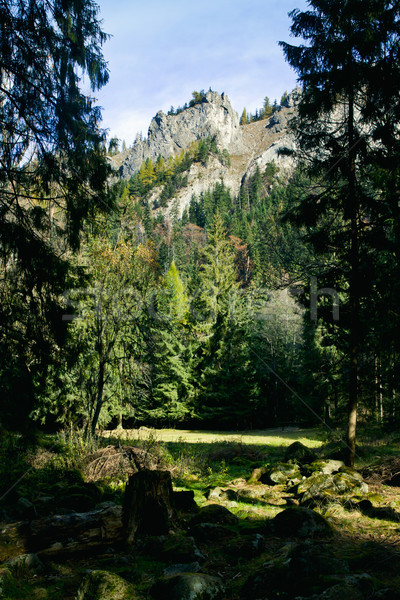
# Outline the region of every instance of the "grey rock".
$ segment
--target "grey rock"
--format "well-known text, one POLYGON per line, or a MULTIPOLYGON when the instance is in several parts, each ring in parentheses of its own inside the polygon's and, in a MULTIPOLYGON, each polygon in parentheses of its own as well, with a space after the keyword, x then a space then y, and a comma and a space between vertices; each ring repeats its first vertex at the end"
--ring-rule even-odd
POLYGON ((279 463, 266 474, 261 477, 260 480, 263 483, 268 483, 273 485, 278 484, 287 484, 294 485, 301 482, 303 478, 298 465, 291 463, 279 463))
POLYGON ((220 95, 216 92, 207 92, 203 102, 187 109, 177 115, 166 115, 160 110, 150 123, 147 140, 136 140, 133 146, 128 152, 121 168, 121 174, 123 178, 129 178, 135 171, 139 169, 143 161, 150 157, 154 163, 159 154, 165 159, 176 154, 189 147, 192 142, 202 139, 211 138, 215 139, 217 146, 221 149, 227 148, 229 150, 240 147, 242 134, 237 114, 233 109, 228 98, 224 93, 220 95))
POLYGON ((177 575, 159 580, 151 589, 151 595, 157 600, 194 600, 216 600, 224 595, 224 586, 222 580, 218 577, 214 577, 206 574, 196 573, 183 573, 177 575))
POLYGON ((216 502, 225 501, 236 501, 238 495, 236 491, 230 488, 225 488, 216 487, 216 488, 209 490, 205 495, 209 501, 218 501, 216 502))
POLYGON ((278 110, 271 117, 268 122, 267 127, 273 131, 273 132, 278 133, 282 132, 287 126, 287 117, 282 111, 278 110))
POLYGON ((331 474, 339 472, 344 466, 344 462, 340 460, 329 459, 325 460, 318 460, 311 463, 309 467, 311 472, 319 472, 325 474, 331 474))
POLYGON ((33 553, 29 554, 23 554, 15 557, 7 561, 6 565, 14 575, 22 575, 28 572, 39 572, 43 565, 38 556, 33 553))
POLYGON ((283 106, 289 108, 294 108, 299 102, 301 98, 302 92, 302 90, 298 85, 292 92, 288 94, 282 105, 283 106))
POLYGON ((332 475, 317 472, 301 482, 297 489, 297 493, 301 498, 301 503, 327 502, 338 498, 347 498, 356 494, 364 494, 368 492, 368 485, 364 482, 359 480, 359 478, 346 473, 339 473, 332 475))

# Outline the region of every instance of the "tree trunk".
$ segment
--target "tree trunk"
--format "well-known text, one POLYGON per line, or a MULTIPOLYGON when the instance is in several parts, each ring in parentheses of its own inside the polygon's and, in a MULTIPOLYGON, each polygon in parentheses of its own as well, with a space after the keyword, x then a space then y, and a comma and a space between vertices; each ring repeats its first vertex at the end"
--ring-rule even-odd
POLYGON ((358 220, 359 204, 356 186, 355 158, 354 105, 353 94, 349 93, 348 133, 349 141, 349 173, 348 177, 349 187, 349 193, 350 241, 350 283, 349 287, 350 321, 349 358, 350 358, 349 381, 348 419, 347 440, 348 450, 346 460, 347 466, 354 467, 356 444, 357 411, 358 405, 358 366, 359 344, 359 322, 360 318, 359 311, 359 241, 358 220))
POLYGON ((170 522, 174 515, 173 506, 173 496, 170 471, 144 470, 130 476, 125 492, 123 514, 123 522, 125 537, 129 543, 133 543, 136 535, 140 533, 155 535, 166 534, 170 528, 170 522))
POLYGON ((105 373, 105 363, 100 360, 99 369, 97 387, 96 404, 95 411, 92 422, 91 426, 91 430, 92 436, 94 436, 96 429, 101 410, 103 402, 104 385, 105 373))

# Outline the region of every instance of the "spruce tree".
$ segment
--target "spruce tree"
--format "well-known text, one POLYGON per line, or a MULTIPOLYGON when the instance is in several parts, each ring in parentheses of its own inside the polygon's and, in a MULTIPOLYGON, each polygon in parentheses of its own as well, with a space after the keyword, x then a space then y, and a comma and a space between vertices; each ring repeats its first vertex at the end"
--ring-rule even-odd
POLYGON ((47 366, 59 353, 65 333, 60 296, 72 283, 68 280, 69 269, 65 259, 68 247, 76 249, 79 245, 81 228, 84 219, 96 210, 107 210, 110 204, 106 183, 110 170, 105 157, 105 135, 99 128, 101 114, 92 97, 84 94, 80 88, 81 77, 86 76, 93 92, 101 87, 108 81, 108 71, 100 49, 107 37, 102 31, 97 16, 99 7, 91 0, 3 0, 0 4, 0 224, 1 268, 4 274, 1 291, 0 326, 0 352, 3 356, 0 371, 0 394, 5 404, 3 419, 6 415, 18 425, 28 413, 35 397, 35 389, 43 387, 47 366), (14 396, 21 398, 16 411, 14 396))
POLYGON ((348 376, 348 417, 347 440, 349 452, 346 463, 354 465, 359 385, 359 372, 360 350, 365 334, 365 323, 362 318, 362 307, 371 292, 368 267, 368 251, 374 243, 373 238, 367 236, 363 215, 369 214, 370 194, 365 184, 367 172, 362 170, 369 152, 368 131, 362 124, 365 120, 366 92, 374 73, 373 65, 379 61, 392 34, 391 27, 380 27, 386 15, 388 24, 398 21, 398 10, 393 3, 379 0, 355 0, 326 2, 322 0, 311 0, 308 12, 292 11, 292 35, 307 39, 307 44, 296 46, 281 42, 286 58, 298 74, 303 91, 299 107, 299 116, 295 124, 299 147, 308 155, 305 162, 309 174, 317 181, 308 197, 297 209, 298 220, 314 227, 313 241, 317 250, 327 255, 333 247, 341 272, 336 267, 335 279, 329 283, 340 285, 340 278, 344 276, 343 289, 348 286, 348 296, 342 319, 347 340, 348 376))

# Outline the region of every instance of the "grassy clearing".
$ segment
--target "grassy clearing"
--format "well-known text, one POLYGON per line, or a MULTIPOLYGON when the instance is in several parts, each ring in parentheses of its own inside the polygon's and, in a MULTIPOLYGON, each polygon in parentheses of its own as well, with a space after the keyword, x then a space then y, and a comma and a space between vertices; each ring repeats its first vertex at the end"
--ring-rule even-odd
POLYGON ((144 441, 152 439, 162 442, 183 442, 191 444, 221 442, 233 442, 242 444, 259 445, 266 445, 274 447, 288 446, 295 441, 299 441, 310 447, 318 447, 323 443, 321 437, 321 431, 317 429, 304 429, 292 427, 284 430, 278 429, 255 430, 239 432, 231 431, 213 431, 191 430, 161 429, 139 428, 140 429, 104 431, 102 435, 106 438, 112 437, 131 441, 144 441))

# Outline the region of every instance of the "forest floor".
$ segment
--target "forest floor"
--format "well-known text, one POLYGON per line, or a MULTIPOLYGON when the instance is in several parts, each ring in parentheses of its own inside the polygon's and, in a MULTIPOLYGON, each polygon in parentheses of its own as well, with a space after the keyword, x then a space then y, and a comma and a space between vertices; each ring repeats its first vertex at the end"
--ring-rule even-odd
MULTIPOLYGON (((384 484, 388 477, 400 472, 400 436, 361 434, 357 454, 357 468, 369 486, 368 492, 354 497, 349 504, 338 497, 327 503, 316 503, 313 509, 327 521, 333 530, 334 536, 311 541, 323 554, 327 548, 333 557, 346 566, 344 574, 326 577, 318 586, 312 572, 309 579, 299 578, 295 593, 288 589, 283 578, 268 583, 273 586, 261 597, 254 587, 254 578, 267 569, 282 569, 294 547, 301 549, 304 538, 282 536, 270 529, 273 518, 295 501, 295 495, 284 484, 272 485, 248 481, 254 469, 272 467, 284 459, 287 446, 298 440, 315 451, 329 440, 319 431, 290 428, 247 432, 222 432, 153 430, 143 428, 137 431, 113 431, 88 445, 75 434, 41 435, 36 449, 21 452, 22 439, 14 436, 0 446, 0 491, 12 488, 0 506, 0 598, 14 600, 87 600, 93 596, 77 595, 82 582, 91 571, 99 569, 119 576, 135 586, 135 595, 129 597, 147 600, 154 597, 154 584, 173 563, 192 562, 189 548, 187 560, 178 559, 171 540, 188 540, 188 525, 194 515, 182 513, 167 539, 156 538, 156 547, 170 544, 167 554, 155 553, 150 539, 141 539, 131 547, 111 544, 94 552, 53 554, 50 559, 38 552, 42 565, 37 568, 12 569, 9 561, 14 557, 33 550, 25 536, 18 536, 15 524, 56 514, 73 514, 95 509, 101 501, 122 505, 129 469, 125 461, 127 448, 136 448, 146 467, 170 470, 174 489, 178 491, 192 491, 199 511, 210 504, 216 504, 228 510, 238 518, 236 524, 221 527, 217 536, 196 537, 196 544, 203 556, 199 571, 222 578, 226 591, 222 598, 229 600, 249 600, 253 598, 331 598, 322 594, 327 585, 343 585, 335 597, 346 597, 345 587, 352 576, 362 600, 400 598, 400 487, 384 484), (356 503, 359 499, 369 500, 377 510, 373 517, 358 509, 356 503), (257 552, 249 551, 249 541, 262 538, 264 546, 257 552)), ((106 600, 112 600, 126 597, 109 595, 106 600)), ((93 595, 94 600, 107 597, 93 595)))

